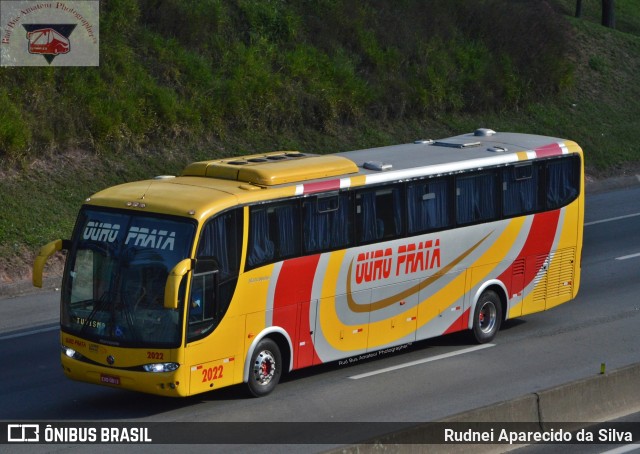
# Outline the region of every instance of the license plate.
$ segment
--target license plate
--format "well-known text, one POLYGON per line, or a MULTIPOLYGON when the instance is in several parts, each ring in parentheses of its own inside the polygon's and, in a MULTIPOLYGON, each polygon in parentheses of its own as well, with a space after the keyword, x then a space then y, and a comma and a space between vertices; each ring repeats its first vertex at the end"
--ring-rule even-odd
POLYGON ((110 375, 102 374, 101 373, 100 378, 101 383, 113 385, 120 385, 120 377, 110 375))

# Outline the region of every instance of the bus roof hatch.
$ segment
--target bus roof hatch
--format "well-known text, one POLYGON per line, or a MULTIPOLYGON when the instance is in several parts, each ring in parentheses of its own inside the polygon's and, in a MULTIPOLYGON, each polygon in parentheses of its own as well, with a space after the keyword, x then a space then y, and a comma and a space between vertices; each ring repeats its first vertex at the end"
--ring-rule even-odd
POLYGON ((352 161, 344 157, 333 155, 319 155, 296 152, 285 152, 281 151, 226 159, 196 162, 189 165, 182 171, 182 176, 196 176, 232 180, 265 186, 293 183, 354 173, 358 172, 358 166, 352 161))

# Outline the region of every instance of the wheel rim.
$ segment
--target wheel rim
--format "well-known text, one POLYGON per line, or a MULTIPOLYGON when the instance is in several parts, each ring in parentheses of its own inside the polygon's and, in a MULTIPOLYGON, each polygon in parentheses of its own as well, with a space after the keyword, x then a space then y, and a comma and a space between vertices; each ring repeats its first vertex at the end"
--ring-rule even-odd
POLYGON ((276 363, 272 353, 266 350, 259 353, 254 364, 253 371, 255 381, 261 385, 266 385, 270 383, 274 376, 276 371, 276 363))
POLYGON ((495 305, 491 302, 485 302, 482 306, 479 312, 478 320, 478 324, 480 329, 483 333, 489 333, 493 331, 496 325, 497 319, 497 310, 495 305))

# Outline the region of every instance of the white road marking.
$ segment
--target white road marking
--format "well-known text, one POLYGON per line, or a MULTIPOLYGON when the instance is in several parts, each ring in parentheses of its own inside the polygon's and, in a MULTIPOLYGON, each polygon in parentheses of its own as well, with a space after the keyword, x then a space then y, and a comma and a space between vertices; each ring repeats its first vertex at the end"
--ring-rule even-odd
POLYGON ((640 257, 640 253, 636 253, 636 254, 627 255, 625 256, 617 257, 616 260, 624 260, 633 258, 638 257, 640 257))
POLYGON ((588 226, 603 223, 615 221, 628 218, 640 216, 640 213, 632 213, 634 214, 625 215, 606 219, 595 221, 584 223, 584 226, 588 226))
POLYGON ((58 326, 52 326, 54 327, 49 327, 38 329, 33 330, 25 332, 9 335, 4 336, 0 336, 0 341, 5 340, 23 337, 35 334, 52 331, 58 330, 61 328, 58 326))
POLYGON ((394 366, 381 369, 349 377, 351 379, 356 380, 404 368, 452 357, 468 353, 495 346, 495 344, 484 344, 460 350, 423 359, 401 364, 394 366))
POLYGON ((640 444, 630 444, 628 445, 619 447, 612 450, 602 452, 601 454, 621 454, 634 451, 638 449, 640 449, 640 444))

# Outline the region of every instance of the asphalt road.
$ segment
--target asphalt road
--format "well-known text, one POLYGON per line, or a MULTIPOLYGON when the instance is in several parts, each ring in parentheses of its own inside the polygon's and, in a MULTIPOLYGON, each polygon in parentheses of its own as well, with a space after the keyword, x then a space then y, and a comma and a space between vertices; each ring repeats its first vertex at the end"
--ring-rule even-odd
POLYGON ((59 363, 59 346, 56 328, 58 309, 56 292, 46 291, 0 301, 0 345, 2 361, 0 372, 0 420, 141 420, 149 422, 226 421, 240 422, 295 421, 326 422, 409 422, 432 421, 464 411, 526 394, 599 373, 603 362, 609 370, 639 362, 640 344, 637 333, 640 317, 640 186, 587 196, 582 282, 578 298, 552 310, 508 322, 489 347, 471 350, 467 338, 458 334, 415 344, 395 354, 379 355, 375 359, 325 365, 296 372, 287 377, 270 396, 259 399, 247 398, 242 387, 233 387, 181 400, 173 400, 68 381, 63 375, 59 363))

